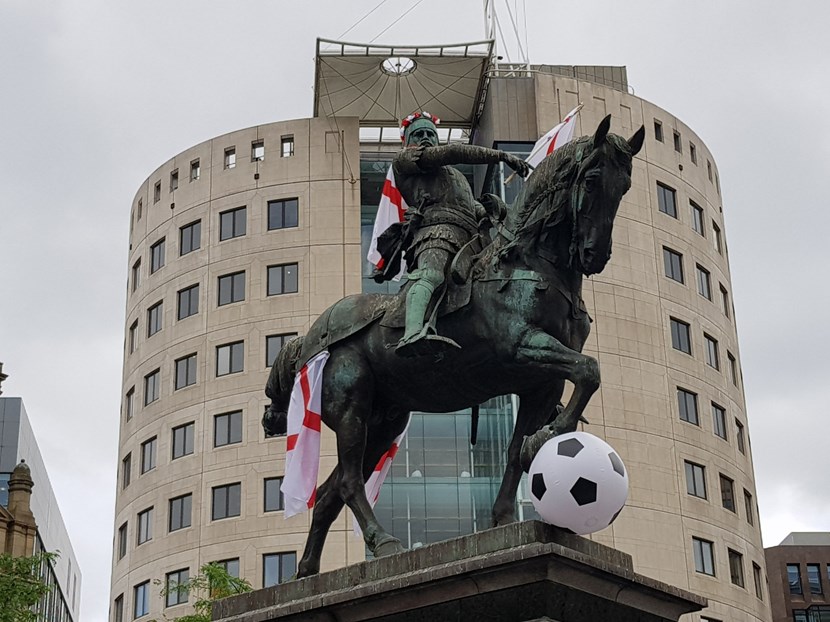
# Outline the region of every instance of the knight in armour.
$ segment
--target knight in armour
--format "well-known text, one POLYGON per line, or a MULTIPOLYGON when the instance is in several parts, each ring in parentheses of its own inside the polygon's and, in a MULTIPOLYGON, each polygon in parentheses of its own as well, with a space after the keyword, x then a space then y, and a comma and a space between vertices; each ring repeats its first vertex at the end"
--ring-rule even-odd
POLYGON ((450 338, 438 336, 435 329, 435 309, 444 293, 451 262, 460 249, 478 232, 479 222, 488 215, 482 204, 475 200, 473 192, 465 176, 453 166, 460 164, 489 164, 503 162, 524 178, 530 170, 526 162, 506 152, 475 145, 453 144, 440 145, 436 128, 437 119, 426 112, 412 114, 402 122, 402 138, 405 146, 396 156, 393 162, 396 184, 408 206, 403 229, 403 247, 410 271, 408 277, 410 282, 406 296, 405 332, 396 349, 397 353, 407 357, 461 347, 450 338))

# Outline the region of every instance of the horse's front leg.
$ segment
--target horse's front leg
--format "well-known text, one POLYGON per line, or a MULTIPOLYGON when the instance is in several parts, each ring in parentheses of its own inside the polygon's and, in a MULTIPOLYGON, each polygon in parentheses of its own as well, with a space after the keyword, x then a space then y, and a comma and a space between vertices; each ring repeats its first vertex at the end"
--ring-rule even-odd
POLYGON ((549 371, 556 377, 568 380, 574 385, 573 393, 562 411, 549 426, 530 437, 524 444, 521 456, 522 469, 526 470, 538 450, 550 437, 576 430, 579 420, 589 401, 600 385, 600 373, 598 363, 595 359, 567 347, 552 336, 539 329, 527 334, 519 344, 517 361, 523 364, 540 366, 549 371))
POLYGON ((512 438, 508 450, 505 472, 492 512, 492 526, 504 525, 515 521, 515 510, 516 496, 522 473, 520 454, 524 437, 534 433, 547 423, 554 416, 564 388, 564 382, 560 379, 555 379, 545 390, 532 394, 520 394, 520 405, 512 438))

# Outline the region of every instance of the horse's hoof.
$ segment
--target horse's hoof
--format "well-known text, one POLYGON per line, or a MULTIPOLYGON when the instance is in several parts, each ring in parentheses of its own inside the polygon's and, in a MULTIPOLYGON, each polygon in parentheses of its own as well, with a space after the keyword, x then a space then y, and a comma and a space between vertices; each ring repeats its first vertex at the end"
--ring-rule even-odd
POLYGON ((373 555, 377 558, 404 552, 407 549, 401 544, 400 540, 392 536, 389 536, 374 546, 373 555))
POLYGON ((498 527, 510 524, 517 522, 517 518, 511 514, 498 517, 493 516, 492 521, 492 527, 498 527))

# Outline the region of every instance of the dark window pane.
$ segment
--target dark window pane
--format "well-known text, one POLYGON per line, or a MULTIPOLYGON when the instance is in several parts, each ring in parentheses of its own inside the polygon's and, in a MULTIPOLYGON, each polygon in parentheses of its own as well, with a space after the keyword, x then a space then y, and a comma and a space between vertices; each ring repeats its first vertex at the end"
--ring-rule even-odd
POLYGON ((790 594, 803 594, 799 564, 787 564, 787 574, 790 594))
POLYGON ((281 489, 282 482, 282 478, 268 478, 264 480, 264 511, 266 512, 283 510, 284 506, 283 497, 281 489))

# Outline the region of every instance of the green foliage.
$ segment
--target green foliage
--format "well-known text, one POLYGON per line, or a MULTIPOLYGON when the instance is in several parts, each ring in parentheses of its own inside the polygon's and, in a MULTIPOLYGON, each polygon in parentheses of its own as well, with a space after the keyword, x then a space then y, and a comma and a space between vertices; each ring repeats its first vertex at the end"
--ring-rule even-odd
MULTIPOLYGON (((190 598, 195 598, 193 605, 195 613, 174 618, 174 622, 211 622, 211 612, 213 603, 227 597, 252 591, 252 586, 248 581, 231 576, 223 567, 215 563, 210 563, 202 566, 198 574, 187 581, 177 585, 171 586, 164 585, 161 594, 164 599, 171 593, 188 594, 190 598)), ((157 580, 156 585, 162 584, 162 581, 157 580)))
POLYGON ((0 555, 0 622, 36 622, 44 618, 31 609, 52 589, 42 578, 41 568, 43 563, 51 563, 57 558, 57 554, 43 552, 30 557, 13 557, 7 554, 0 555))

